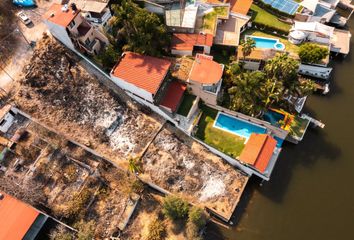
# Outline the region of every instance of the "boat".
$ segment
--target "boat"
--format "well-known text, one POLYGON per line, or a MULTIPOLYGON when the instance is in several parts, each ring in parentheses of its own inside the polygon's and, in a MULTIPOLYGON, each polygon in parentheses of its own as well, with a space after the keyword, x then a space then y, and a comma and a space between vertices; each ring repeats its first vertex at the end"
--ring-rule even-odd
POLYGON ((36 5, 35 0, 13 0, 13 4, 20 7, 35 7, 36 5))

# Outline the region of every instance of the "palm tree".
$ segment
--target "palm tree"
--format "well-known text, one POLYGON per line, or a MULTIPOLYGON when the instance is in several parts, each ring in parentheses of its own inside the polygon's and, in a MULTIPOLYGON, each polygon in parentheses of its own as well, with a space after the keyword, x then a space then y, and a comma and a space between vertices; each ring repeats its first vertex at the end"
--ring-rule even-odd
POLYGON ((130 157, 128 161, 129 161, 129 168, 128 166, 129 172, 136 174, 142 171, 141 170, 141 169, 139 165, 138 164, 138 160, 139 158, 138 157, 132 158, 134 157, 130 157))
POLYGON ((250 56, 250 55, 256 46, 256 43, 254 39, 249 37, 250 38, 246 38, 246 40, 241 42, 243 56, 243 60, 247 59, 245 58, 249 56, 250 56))

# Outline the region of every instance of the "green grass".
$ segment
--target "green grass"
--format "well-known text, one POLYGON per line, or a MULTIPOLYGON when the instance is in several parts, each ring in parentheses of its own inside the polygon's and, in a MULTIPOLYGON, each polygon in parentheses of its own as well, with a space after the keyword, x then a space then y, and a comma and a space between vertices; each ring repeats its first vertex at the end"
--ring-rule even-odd
POLYGON ((196 98, 196 96, 186 93, 185 92, 183 99, 183 100, 177 112, 179 114, 183 116, 187 116, 192 106, 194 101, 196 98))
POLYGON ((290 131, 290 135, 296 138, 302 138, 305 133, 305 131, 307 127, 309 121, 307 119, 303 119, 297 116, 296 116, 292 122, 291 121, 290 131))
POLYGON ((262 24, 268 25, 287 32, 290 30, 291 26, 292 25, 279 21, 278 18, 276 16, 270 13, 254 4, 252 4, 251 9, 252 10, 254 11, 254 17, 253 22, 257 23, 262 24))
POLYGON ((228 16, 228 8, 226 7, 214 7, 214 10, 211 12, 203 16, 203 29, 207 31, 208 33, 213 34, 214 34, 216 30, 217 18, 227 18, 228 16))
POLYGON ((244 143, 245 139, 237 136, 233 134, 227 132, 213 127, 214 122, 217 114, 217 110, 204 106, 202 106, 201 109, 203 113, 198 124, 198 129, 196 135, 196 137, 203 141, 207 144, 230 156, 234 158, 239 156, 244 147, 244 143))

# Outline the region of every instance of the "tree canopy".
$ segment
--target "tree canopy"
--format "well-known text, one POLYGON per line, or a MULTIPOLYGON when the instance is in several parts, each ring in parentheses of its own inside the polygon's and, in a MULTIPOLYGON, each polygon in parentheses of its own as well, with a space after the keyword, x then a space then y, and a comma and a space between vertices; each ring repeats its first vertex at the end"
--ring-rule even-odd
POLYGON ((226 81, 228 85, 228 92, 230 96, 230 109, 237 111, 253 116, 259 115, 269 107, 285 102, 284 99, 285 94, 290 94, 294 96, 301 96, 309 94, 314 90, 314 83, 309 80, 305 80, 299 81, 297 72, 299 64, 298 62, 290 57, 285 53, 278 54, 266 63, 263 72, 259 71, 241 71, 241 73, 237 67, 230 66, 232 67, 227 68, 226 81))
POLYGON ((306 63, 319 63, 329 55, 329 50, 325 48, 312 43, 305 43, 301 45, 299 49, 298 54, 301 60, 301 62, 306 63))
POLYGON ((171 41, 165 25, 156 14, 148 12, 147 10, 141 8, 131 0, 122 0, 120 5, 112 4, 113 16, 109 23, 111 27, 112 33, 117 45, 121 47, 123 51, 130 51, 153 56, 158 56, 162 54, 171 41))

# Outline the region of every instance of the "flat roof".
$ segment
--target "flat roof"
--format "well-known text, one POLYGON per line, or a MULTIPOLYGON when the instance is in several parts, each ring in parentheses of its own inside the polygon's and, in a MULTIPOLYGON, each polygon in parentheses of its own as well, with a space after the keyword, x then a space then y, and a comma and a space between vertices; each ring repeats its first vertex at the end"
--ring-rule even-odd
POLYGON ((169 60, 148 56, 143 55, 131 52, 125 52, 119 61, 113 69, 111 73, 115 76, 125 81, 149 92, 150 93, 155 94, 158 90, 169 70, 171 63, 169 60))
MULTIPOLYGON (((257 48, 253 49, 250 55, 245 58, 248 59, 263 60, 267 60, 272 58, 276 55, 278 51, 274 49, 268 49, 257 48)), ((243 57, 242 46, 239 46, 238 49, 237 54, 237 58, 241 60, 243 59, 243 57)))
POLYGON ((240 41, 241 29, 241 28, 247 24, 250 19, 250 17, 246 16, 242 16, 242 17, 238 15, 236 16, 230 15, 229 19, 225 20, 224 19, 222 23, 219 23, 217 28, 216 33, 214 40, 214 44, 218 44, 230 46, 238 46, 240 41))
POLYGON ((64 6, 59 4, 53 3, 49 9, 43 16, 43 18, 58 25, 60 25, 64 27, 67 27, 70 23, 80 12, 80 10, 78 10, 74 12, 72 10, 70 7, 65 11, 62 10, 64 6))
POLYGON ((193 50, 193 47, 202 45, 205 46, 212 46, 213 42, 213 35, 209 34, 198 34, 178 33, 174 33, 172 37, 171 44, 171 48, 177 50, 193 50))
POLYGON ((173 82, 169 83, 168 87, 165 93, 165 95, 161 103, 159 104, 161 105, 170 109, 171 109, 172 112, 175 112, 177 109, 183 97, 183 95, 187 87, 186 86, 186 85, 177 81, 171 81, 173 82))
POLYGON ((350 51, 350 45, 351 35, 350 31, 338 29, 334 29, 333 35, 331 39, 331 51, 336 52, 338 52, 342 54, 348 54, 350 51))
POLYGON ((223 74, 223 66, 220 64, 212 60, 211 58, 203 57, 205 55, 199 55, 199 57, 197 56, 194 62, 190 73, 189 80, 190 80, 204 84, 214 84, 218 82, 221 78, 223 74))
POLYGON ((198 6, 190 5, 186 7, 183 9, 180 8, 179 4, 174 4, 170 10, 165 10, 165 15, 166 25, 170 27, 176 27, 189 28, 191 29, 195 27, 196 20, 197 18, 198 6))
POLYGON ((272 137, 266 134, 255 134, 253 133, 248 140, 245 145, 245 146, 240 155, 239 158, 242 162, 249 164, 253 166, 262 173, 264 173, 273 155, 274 150, 276 149, 277 141, 272 137))
POLYGON ((11 110, 12 106, 9 104, 8 104, 4 106, 0 109, 0 120, 4 118, 7 113, 11 110))
POLYGON ((109 0, 70 0, 69 4, 70 3, 75 3, 80 10, 87 12, 91 12, 100 13, 107 7, 109 0))
POLYGON ((12 239, 14 240, 19 239, 23 239, 23 238, 31 227, 35 221, 39 214, 39 212, 30 206, 14 198, 7 194, 0 192, 4 197, 0 201, 0 239, 12 239))

